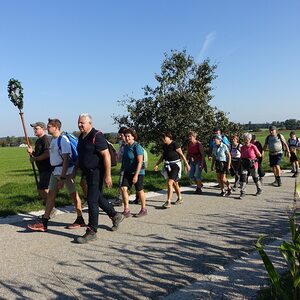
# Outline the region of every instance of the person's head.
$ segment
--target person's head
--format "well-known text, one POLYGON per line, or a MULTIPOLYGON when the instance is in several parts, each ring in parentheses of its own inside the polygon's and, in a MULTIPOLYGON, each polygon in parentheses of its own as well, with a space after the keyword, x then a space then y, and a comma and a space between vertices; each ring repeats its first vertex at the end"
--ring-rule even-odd
POLYGON ((293 131, 291 131, 290 134, 290 138, 295 139, 296 137, 296 133, 293 131))
POLYGON ((81 133, 89 133, 91 131, 92 127, 92 118, 90 114, 86 113, 81 113, 78 118, 78 127, 81 133))
POLYGON ((123 126, 121 127, 120 128, 118 132, 118 135, 119 139, 125 142, 125 137, 124 132, 127 128, 123 126))
POLYGON ((217 135, 214 135, 213 139, 217 147, 219 147, 221 144, 222 138, 219 134, 215 134, 217 135))
POLYGON ((197 133, 193 131, 190 131, 188 135, 188 138, 190 142, 195 142, 197 138, 197 133))
POLYGON ((269 129, 270 134, 275 136, 276 134, 276 126, 270 126, 269 129))
POLYGON ((256 135, 254 134, 252 134, 252 140, 250 141, 255 142, 256 140, 256 135))
POLYGON ((216 127, 215 129, 214 127, 213 133, 216 135, 221 135, 221 129, 216 127))
POLYGON ((60 135, 61 125, 61 124, 60 120, 56 119, 52 119, 48 118, 48 122, 47 127, 48 133, 53 136, 56 137, 60 135))
POLYGON ((173 137, 171 132, 169 131, 165 131, 167 132, 163 133, 162 137, 165 144, 170 144, 172 141, 173 137))
POLYGON ((123 135, 124 133, 126 143, 129 145, 133 144, 134 142, 137 138, 137 134, 133 129, 129 128, 128 128, 124 130, 123 135))
POLYGON ((237 135, 233 135, 232 138, 233 145, 234 143, 235 145, 238 144, 239 140, 239 137, 237 135))
POLYGON ((249 145, 251 143, 252 135, 249 133, 247 132, 243 134, 242 137, 243 142, 245 145, 249 145))
POLYGON ((33 127, 34 133, 35 136, 40 137, 44 136, 46 132, 47 128, 46 124, 42 122, 38 122, 40 121, 30 124, 31 127, 33 127))

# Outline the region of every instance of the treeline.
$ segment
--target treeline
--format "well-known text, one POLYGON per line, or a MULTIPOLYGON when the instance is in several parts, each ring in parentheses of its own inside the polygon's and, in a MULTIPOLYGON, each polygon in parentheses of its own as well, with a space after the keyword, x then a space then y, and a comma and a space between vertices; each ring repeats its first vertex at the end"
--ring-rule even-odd
MULTIPOLYGON (((18 137, 12 136, 9 136, 5 137, 0 137, 0 147, 18 147, 23 144, 26 144, 26 140, 25 137, 18 137)), ((118 138, 117 133, 105 133, 105 138, 109 141, 114 144, 118 142, 118 138)), ((28 138, 31 145, 34 145, 37 138, 35 137, 30 137, 28 138)), ((74 131, 73 134, 78 137, 80 133, 79 131, 74 131)))
POLYGON ((285 121, 274 121, 270 123, 252 123, 250 120, 248 124, 244 124, 242 125, 244 130, 258 131, 264 129, 268 129, 270 125, 271 126, 275 126, 280 129, 285 130, 300 130, 300 120, 294 119, 289 119, 285 121))

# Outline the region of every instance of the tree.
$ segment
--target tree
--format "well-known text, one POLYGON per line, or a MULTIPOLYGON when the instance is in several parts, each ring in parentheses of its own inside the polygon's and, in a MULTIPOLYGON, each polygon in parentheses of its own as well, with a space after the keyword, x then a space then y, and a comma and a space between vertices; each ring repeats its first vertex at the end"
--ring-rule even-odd
POLYGON ((128 114, 121 116, 114 116, 114 121, 121 126, 127 126, 136 130, 139 136, 140 141, 145 144, 154 143, 152 152, 157 152, 160 147, 162 133, 168 130, 171 131, 177 141, 181 144, 187 139, 188 132, 192 130, 197 132, 201 140, 207 145, 211 136, 213 127, 219 127, 228 134, 241 130, 241 125, 233 123, 229 121, 225 113, 209 105, 213 96, 211 94, 212 88, 211 83, 216 77, 215 73, 216 65, 211 65, 209 59, 205 60, 200 64, 195 63, 194 59, 184 51, 180 52, 174 50, 169 57, 166 53, 165 58, 161 66, 161 74, 154 77, 158 83, 157 87, 152 88, 147 85, 143 88, 144 96, 140 99, 136 99, 132 97, 128 97, 120 102, 127 110, 128 114))

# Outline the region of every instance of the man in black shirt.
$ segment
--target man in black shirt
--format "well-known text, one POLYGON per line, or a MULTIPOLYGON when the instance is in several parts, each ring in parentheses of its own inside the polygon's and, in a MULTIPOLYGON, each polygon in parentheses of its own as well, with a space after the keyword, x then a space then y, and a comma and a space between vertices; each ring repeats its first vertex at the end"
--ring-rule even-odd
POLYGON ((31 162, 35 162, 39 172, 39 182, 37 188, 38 193, 42 199, 44 204, 46 204, 47 197, 48 193, 48 187, 52 169, 51 168, 49 156, 49 148, 50 142, 49 138, 46 134, 47 127, 46 127, 45 123, 41 122, 37 122, 29 125, 33 127, 34 133, 38 138, 36 142, 34 152, 32 147, 28 145, 27 152, 31 155, 30 160, 31 162))
POLYGON ((103 134, 92 127, 92 117, 88 114, 84 113, 79 116, 78 123, 78 127, 81 133, 78 140, 78 144, 77 148, 78 152, 78 166, 86 177, 87 187, 87 196, 89 219, 88 227, 85 234, 81 237, 76 238, 76 242, 83 244, 96 239, 97 227, 98 227, 99 207, 112 219, 113 224, 112 231, 117 230, 120 223, 124 217, 121 213, 117 213, 114 209, 113 205, 103 196, 103 181, 108 188, 112 187, 111 170, 111 159, 107 144, 103 134))

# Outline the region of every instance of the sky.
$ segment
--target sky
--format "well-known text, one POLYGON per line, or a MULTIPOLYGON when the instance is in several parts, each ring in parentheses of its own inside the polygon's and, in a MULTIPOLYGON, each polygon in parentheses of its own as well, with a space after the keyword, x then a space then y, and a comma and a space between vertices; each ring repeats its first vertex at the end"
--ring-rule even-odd
POLYGON ((217 64, 216 74, 218 78, 213 81, 213 99, 210 104, 227 113, 230 121, 244 123, 257 123, 300 119, 300 98, 299 83, 300 61, 300 1, 264 0, 125 0, 0 0, 0 117, 2 121, 0 128, 0 136, 24 136, 18 109, 10 102, 7 92, 8 81, 12 78, 19 80, 24 90, 24 118, 29 137, 34 135, 29 124, 38 121, 47 122, 48 117, 62 120, 63 130, 72 131, 77 130, 77 118, 80 113, 86 112, 92 114, 94 126, 104 132, 116 132, 118 127, 113 121, 112 115, 125 115, 127 110, 118 103, 128 95, 136 98, 143 97, 142 88, 147 85, 156 86, 155 74, 159 74, 165 53, 170 54, 172 50, 186 50, 199 64, 208 57, 213 64, 217 64))

